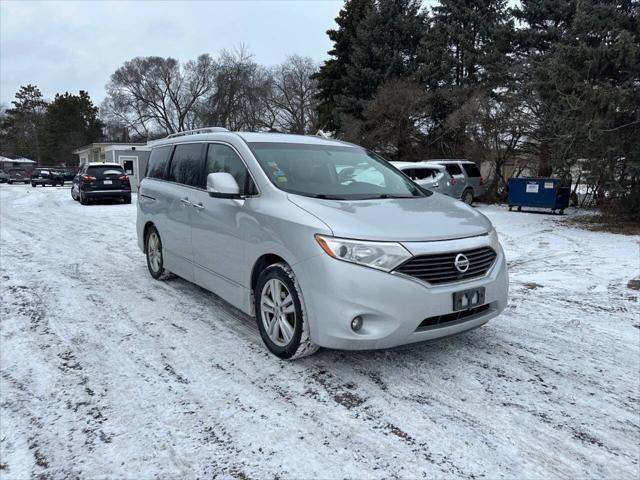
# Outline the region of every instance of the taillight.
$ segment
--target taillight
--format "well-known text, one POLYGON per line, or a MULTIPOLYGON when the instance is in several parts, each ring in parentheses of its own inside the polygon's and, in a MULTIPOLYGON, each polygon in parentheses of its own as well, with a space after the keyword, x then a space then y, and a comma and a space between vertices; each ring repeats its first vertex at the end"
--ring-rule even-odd
POLYGON ((485 183, 485 179, 482 177, 480 177, 480 185, 484 185, 485 183))
POLYGON ((124 176, 120 176, 119 179, 122 182, 129 183, 129 179, 128 175, 122 175, 124 176))
POLYGON ((456 185, 457 181, 456 178, 452 177, 450 183, 451 181, 451 185, 456 185))
POLYGON ((89 183, 90 183, 96 180, 96 177, 95 177, 88 175, 83 175, 82 178, 84 182, 89 183))

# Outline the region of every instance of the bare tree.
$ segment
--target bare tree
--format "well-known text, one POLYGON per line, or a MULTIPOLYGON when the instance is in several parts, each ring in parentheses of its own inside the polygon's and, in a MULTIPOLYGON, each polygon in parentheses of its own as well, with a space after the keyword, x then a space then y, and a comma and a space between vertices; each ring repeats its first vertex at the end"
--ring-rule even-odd
POLYGON ((154 132, 171 133, 197 127, 199 119, 197 113, 199 105, 210 95, 214 87, 216 64, 208 54, 203 54, 194 61, 190 61, 182 65, 174 58, 150 57, 137 57, 127 62, 112 75, 107 87, 108 96, 102 106, 103 114, 107 120, 117 121, 127 126, 138 136, 148 137, 154 132))
POLYGON ((317 81, 310 77, 317 72, 319 67, 311 58, 295 55, 289 57, 286 61, 272 70, 274 79, 273 92, 269 102, 274 117, 279 128, 290 133, 304 134, 316 132, 318 128, 316 108, 317 81))
POLYGON ((272 85, 272 79, 268 70, 256 63, 243 46, 234 51, 223 51, 218 61, 218 66, 213 79, 214 89, 207 101, 201 105, 199 115, 203 122, 209 125, 221 126, 233 130, 260 130, 273 128, 275 119, 269 108, 267 101, 270 96, 272 85))

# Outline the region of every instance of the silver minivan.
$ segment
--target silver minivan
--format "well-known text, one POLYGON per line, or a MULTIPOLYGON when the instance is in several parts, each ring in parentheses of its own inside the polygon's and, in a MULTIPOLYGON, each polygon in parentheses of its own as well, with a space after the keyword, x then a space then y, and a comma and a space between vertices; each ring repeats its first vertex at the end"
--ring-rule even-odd
POLYGON ((317 137, 267 133, 230 132, 217 127, 175 134, 153 143, 146 177, 141 181, 137 209, 138 244, 145 254, 150 275, 159 280, 169 271, 215 293, 235 307, 255 317, 263 341, 271 352, 282 358, 294 358, 313 353, 319 347, 343 349, 380 349, 442 337, 479 327, 506 308, 508 288, 506 261, 494 228, 485 216, 457 200, 423 189, 376 154, 355 145, 317 137))

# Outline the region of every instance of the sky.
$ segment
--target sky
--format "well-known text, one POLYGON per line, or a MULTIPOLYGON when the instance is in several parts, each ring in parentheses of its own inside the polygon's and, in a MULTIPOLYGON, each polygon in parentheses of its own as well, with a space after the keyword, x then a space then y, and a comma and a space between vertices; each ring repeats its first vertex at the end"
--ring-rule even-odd
POLYGON ((165 1, 101 1, 93 0, 60 2, 48 1, 0 0, 0 102, 9 107, 19 86, 31 83, 38 86, 46 98, 51 99, 58 93, 77 93, 81 89, 88 91, 95 104, 100 104, 105 95, 105 86, 111 74, 126 61, 137 56, 169 56, 185 61, 204 53, 215 55, 223 49, 233 49, 244 45, 259 63, 273 65, 284 61, 288 55, 297 54, 310 57, 319 62, 325 60, 331 45, 325 31, 335 26, 334 20, 343 4, 342 0, 313 0, 269 1, 252 0, 181 2, 165 1))

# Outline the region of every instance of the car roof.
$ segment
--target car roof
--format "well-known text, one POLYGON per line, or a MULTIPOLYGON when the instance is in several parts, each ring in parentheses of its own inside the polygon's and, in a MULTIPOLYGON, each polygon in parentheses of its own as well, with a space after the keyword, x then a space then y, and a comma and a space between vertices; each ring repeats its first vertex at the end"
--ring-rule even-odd
POLYGON ((438 164, 430 163, 426 161, 413 162, 401 161, 391 161, 390 163, 396 167, 400 169, 407 168, 424 167, 433 168, 439 170, 443 170, 446 168, 443 166, 438 164))
POLYGON ((218 131, 204 132, 200 133, 196 131, 195 133, 183 132, 184 134, 177 136, 172 136, 148 142, 148 145, 155 147, 174 144, 195 142, 228 140, 232 138, 241 138, 244 142, 251 143, 281 143, 334 146, 348 146, 356 148, 363 148, 353 144, 335 139, 325 138, 318 136, 263 132, 242 132, 218 131))
POLYGON ((447 164, 453 164, 462 163, 471 164, 475 164, 475 162, 469 160, 463 159, 432 159, 424 161, 428 163, 447 164))
POLYGON ((91 167, 94 166, 103 166, 118 167, 122 167, 122 165, 118 163, 108 162, 89 162, 87 165, 91 167))

